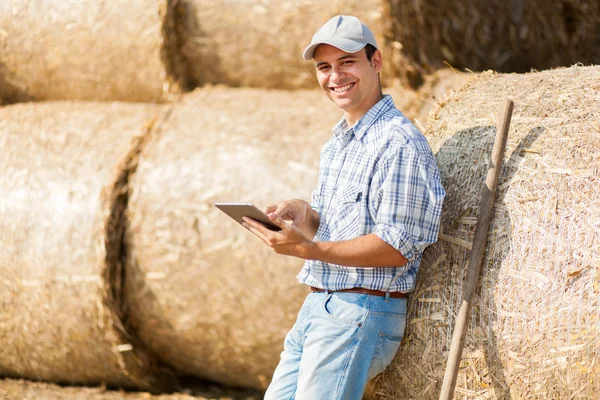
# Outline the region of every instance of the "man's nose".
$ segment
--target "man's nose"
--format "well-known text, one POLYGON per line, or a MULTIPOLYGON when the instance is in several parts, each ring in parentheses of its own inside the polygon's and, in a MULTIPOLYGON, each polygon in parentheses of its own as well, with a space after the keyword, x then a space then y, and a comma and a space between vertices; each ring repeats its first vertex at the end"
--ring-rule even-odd
POLYGON ((335 83, 341 82, 343 81, 345 77, 345 73, 338 68, 332 68, 330 79, 335 83))

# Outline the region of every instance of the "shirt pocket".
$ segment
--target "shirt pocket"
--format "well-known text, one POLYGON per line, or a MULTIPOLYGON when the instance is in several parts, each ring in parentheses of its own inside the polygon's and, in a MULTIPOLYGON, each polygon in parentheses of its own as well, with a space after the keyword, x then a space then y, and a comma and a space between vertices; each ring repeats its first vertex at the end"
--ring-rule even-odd
POLYGON ((358 236, 361 229, 360 224, 361 206, 363 199, 363 195, 362 188, 354 185, 349 185, 338 189, 334 198, 335 232, 335 236, 334 240, 345 240, 354 238, 358 236))

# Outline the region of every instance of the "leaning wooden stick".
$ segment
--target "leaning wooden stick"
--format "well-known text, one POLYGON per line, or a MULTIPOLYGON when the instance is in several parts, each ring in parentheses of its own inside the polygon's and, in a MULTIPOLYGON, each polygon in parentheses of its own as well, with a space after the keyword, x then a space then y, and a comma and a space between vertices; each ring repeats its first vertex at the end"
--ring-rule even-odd
POLYGON ((466 278, 464 282, 461 305, 457 316, 450 349, 439 400, 451 400, 455 389, 459 366, 466 336, 473 296, 476 290, 487 239, 488 232, 493 210, 498 179, 501 169, 514 103, 507 98, 503 114, 500 119, 492 151, 492 157, 485 184, 482 191, 478 221, 475 232, 466 278))

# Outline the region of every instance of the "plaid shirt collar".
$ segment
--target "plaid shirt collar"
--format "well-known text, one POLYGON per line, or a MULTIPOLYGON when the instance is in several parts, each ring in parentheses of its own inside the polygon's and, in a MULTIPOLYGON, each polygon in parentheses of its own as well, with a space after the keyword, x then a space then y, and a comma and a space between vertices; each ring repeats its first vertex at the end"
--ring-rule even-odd
POLYGON ((348 126, 345 116, 341 118, 339 122, 332 129, 334 135, 342 145, 343 148, 352 140, 352 133, 359 141, 376 120, 377 121, 382 114, 395 107, 391 96, 387 94, 378 102, 361 117, 353 127, 348 127, 348 126))

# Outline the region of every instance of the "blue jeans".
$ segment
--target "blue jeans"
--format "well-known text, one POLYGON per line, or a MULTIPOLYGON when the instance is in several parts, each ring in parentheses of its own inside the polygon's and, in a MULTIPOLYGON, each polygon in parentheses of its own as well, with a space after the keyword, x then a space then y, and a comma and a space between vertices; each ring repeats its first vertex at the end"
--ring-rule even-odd
POLYGON ((407 305, 406 299, 396 299, 349 292, 330 292, 316 293, 312 292, 307 296, 293 327, 286 337, 280 362, 274 373, 272 381, 265 395, 264 400, 286 400, 290 399, 307 400, 361 400, 367 381, 383 371, 391 361, 398 350, 405 329, 407 305))

